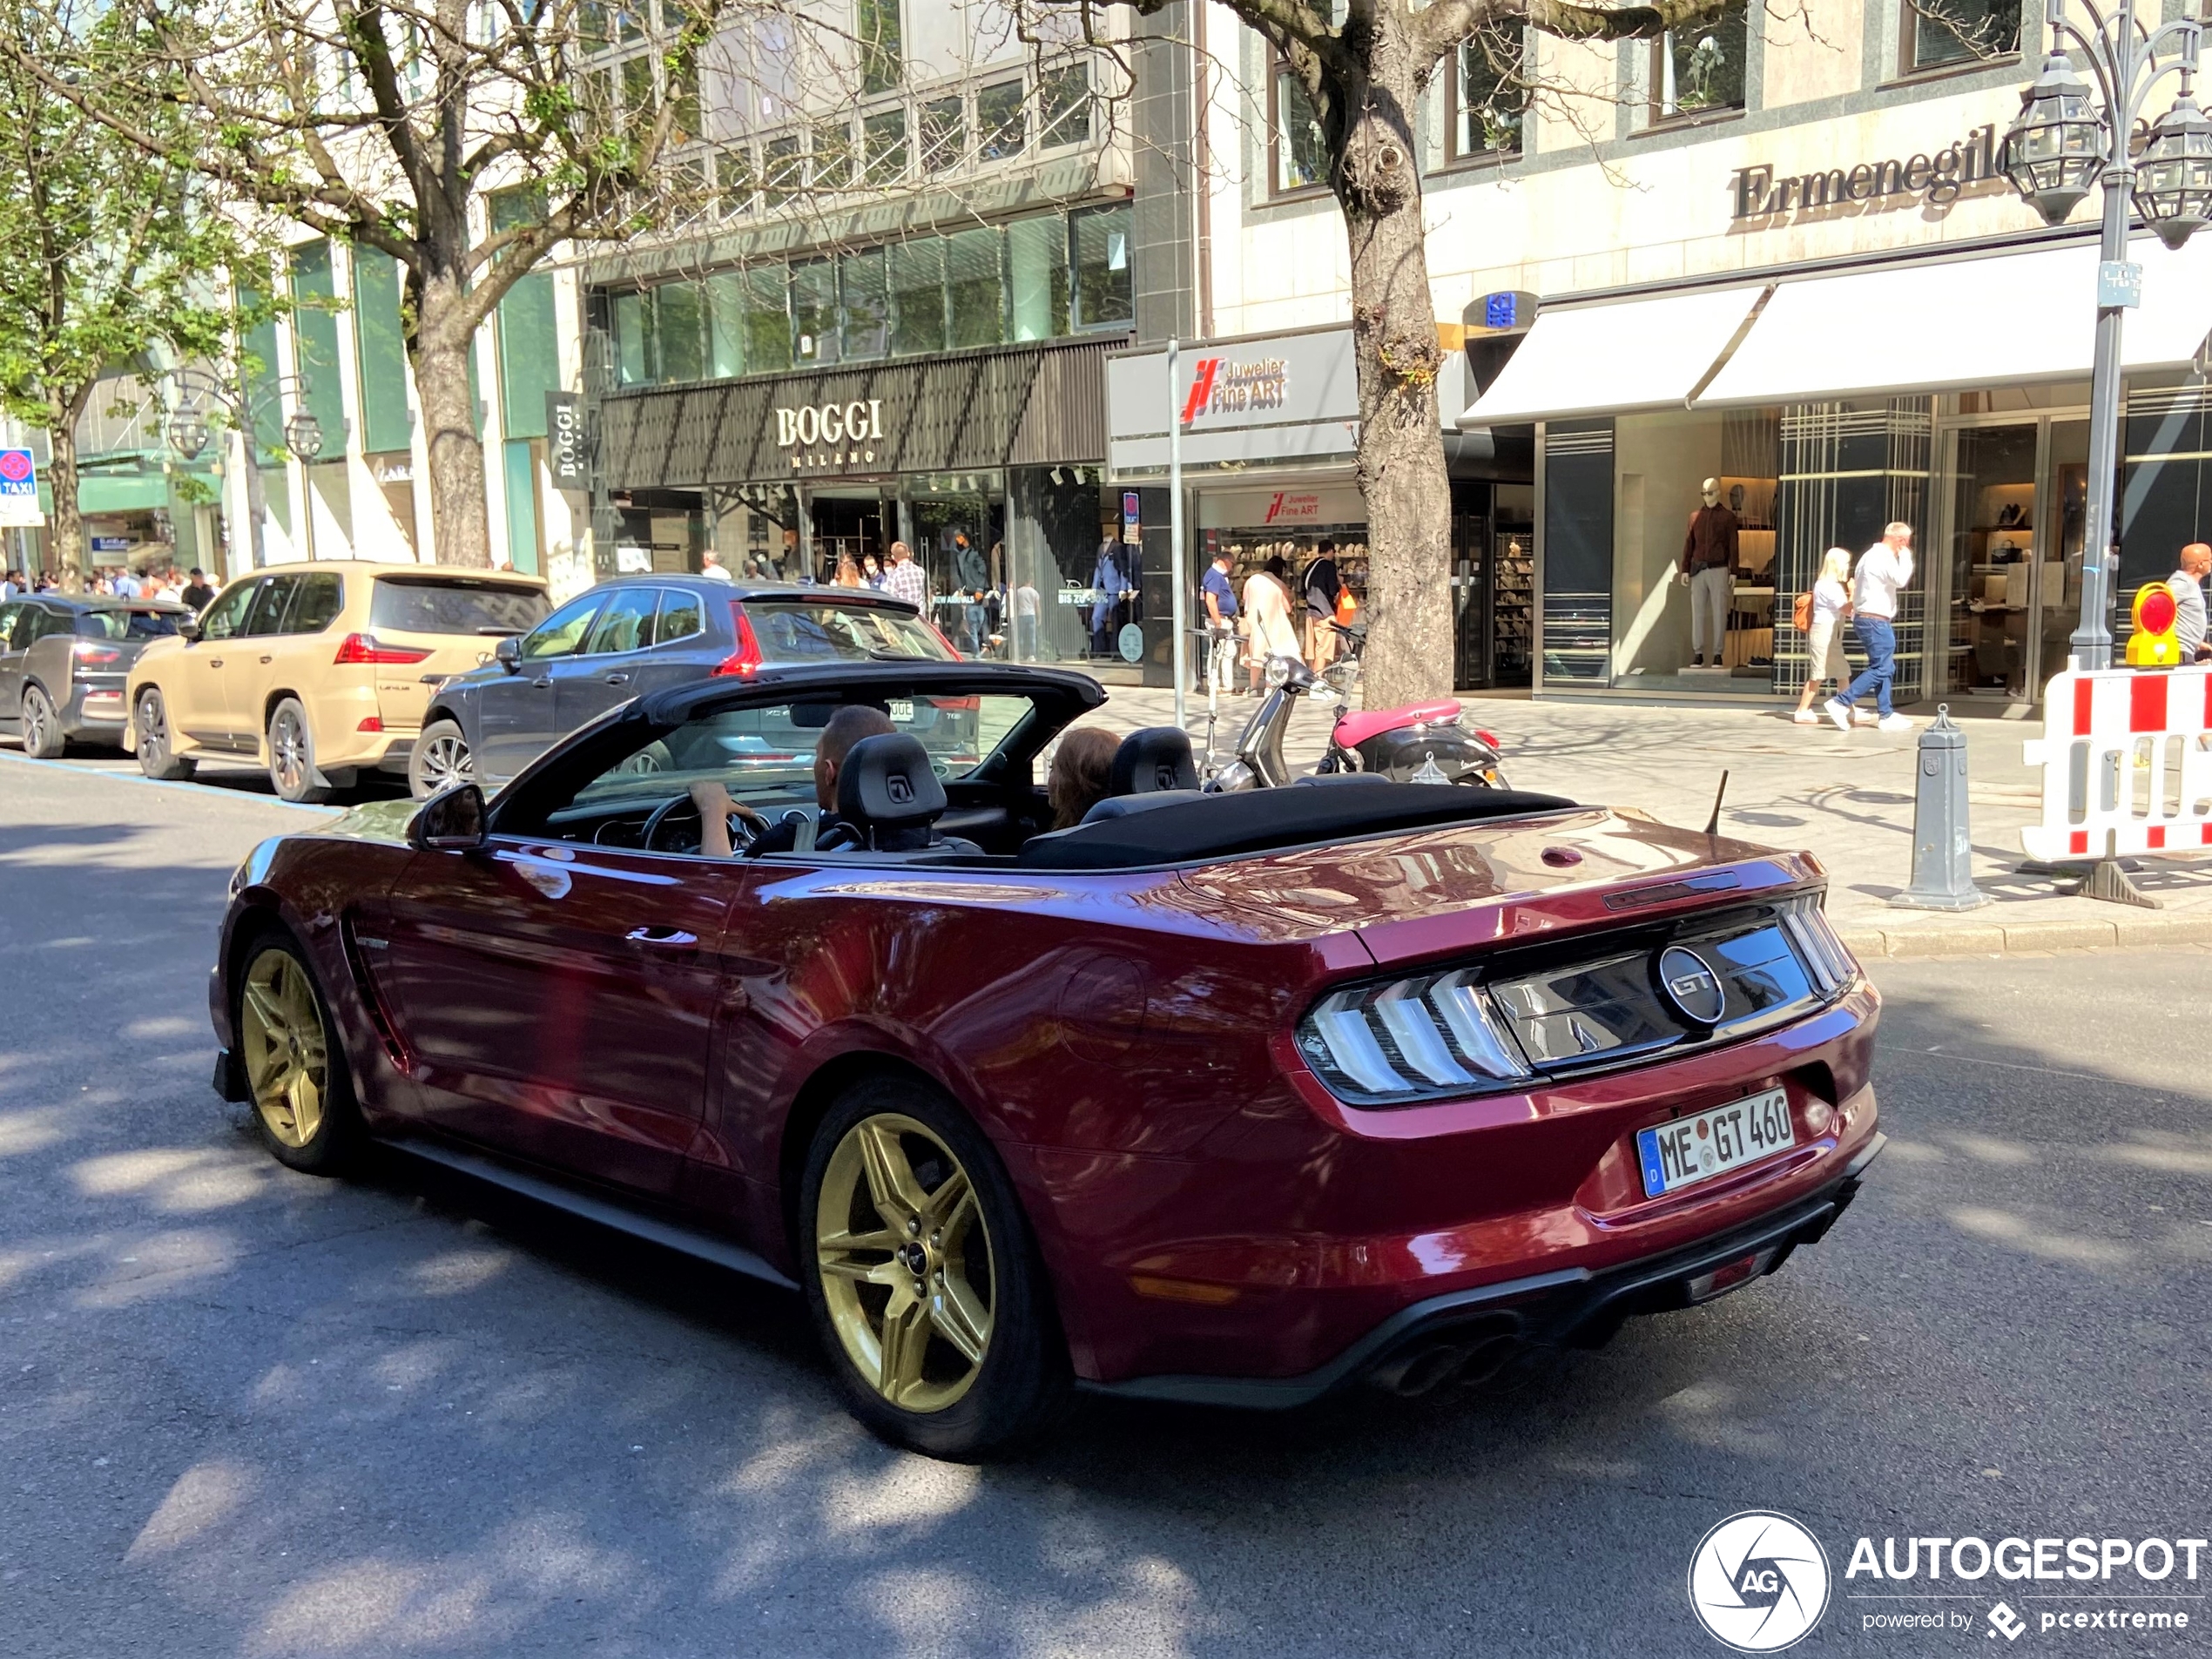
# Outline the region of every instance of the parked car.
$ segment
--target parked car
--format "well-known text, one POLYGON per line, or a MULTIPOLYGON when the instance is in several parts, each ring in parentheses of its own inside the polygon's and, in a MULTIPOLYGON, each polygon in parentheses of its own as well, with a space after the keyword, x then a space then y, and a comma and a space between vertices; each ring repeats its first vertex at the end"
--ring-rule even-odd
POLYGON ((132 666, 149 643, 172 637, 194 615, 188 606, 156 601, 55 593, 27 597, 0 606, 0 728, 19 732, 26 753, 39 759, 59 757, 71 740, 119 745, 126 725, 126 678, 132 666))
POLYGON ((904 659, 957 660, 958 653, 912 606, 872 590, 737 583, 675 573, 616 577, 570 601, 488 667, 445 682, 433 697, 408 771, 412 793, 421 799, 456 780, 471 779, 489 790, 511 779, 555 740, 631 698, 703 678, 749 675, 765 664, 904 659))
POLYGON ((361 769, 406 772, 435 684, 491 659, 497 640, 528 632, 548 614, 545 584, 537 577, 459 567, 330 561, 258 572, 231 583, 180 635, 142 651, 128 678, 130 723, 125 737, 148 777, 189 778, 201 759, 252 759, 266 765, 277 794, 291 802, 319 801, 354 782, 361 769))
POLYGON ((853 1411, 887 1440, 945 1456, 980 1456, 1040 1433, 1076 1386, 1132 1398, 1280 1407, 1361 1383, 1409 1394, 1487 1376, 1526 1349, 1599 1345, 1628 1317, 1689 1307, 1760 1280, 1831 1230, 1882 1145, 1871 1076, 1879 999, 1822 914, 1826 879, 1814 860, 1547 796, 1352 776, 1246 792, 1201 793, 1187 735, 1163 727, 1123 738, 1111 795, 1057 832, 1036 773, 1045 746, 1107 693, 1071 671, 919 660, 760 668, 645 695, 558 743, 490 799, 469 782, 262 844, 236 873, 210 984, 218 1086, 291 1168, 335 1173, 372 1138, 798 1291, 853 1411), (705 784, 728 793, 739 857, 709 855, 705 784), (834 772, 818 768, 808 738, 867 707, 834 772), (947 714, 974 715, 981 752, 963 765, 934 738, 947 714))

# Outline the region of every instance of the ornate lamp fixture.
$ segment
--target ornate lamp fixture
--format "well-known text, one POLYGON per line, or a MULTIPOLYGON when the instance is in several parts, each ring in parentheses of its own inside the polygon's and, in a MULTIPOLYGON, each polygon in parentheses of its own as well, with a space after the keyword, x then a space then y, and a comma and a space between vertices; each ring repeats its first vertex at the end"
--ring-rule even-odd
POLYGON ((1999 158, 2000 169, 2049 226, 2060 225, 2089 192, 2103 172, 2108 138, 2104 117, 2093 100, 2090 89, 2062 52, 2053 51, 2036 81, 2021 93, 2021 111, 2004 138, 1999 158))

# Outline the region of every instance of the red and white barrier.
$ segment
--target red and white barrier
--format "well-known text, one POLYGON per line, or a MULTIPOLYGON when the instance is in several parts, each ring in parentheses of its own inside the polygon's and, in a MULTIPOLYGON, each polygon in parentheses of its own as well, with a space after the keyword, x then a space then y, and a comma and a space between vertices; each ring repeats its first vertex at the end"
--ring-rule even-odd
POLYGON ((2041 822, 2022 829, 2022 846, 2034 859, 2054 861, 2128 855, 2195 853, 2212 848, 2212 666, 2161 671, 2121 669, 2060 673, 2045 692, 2045 736, 2024 744, 2025 761, 2044 767, 2041 822))

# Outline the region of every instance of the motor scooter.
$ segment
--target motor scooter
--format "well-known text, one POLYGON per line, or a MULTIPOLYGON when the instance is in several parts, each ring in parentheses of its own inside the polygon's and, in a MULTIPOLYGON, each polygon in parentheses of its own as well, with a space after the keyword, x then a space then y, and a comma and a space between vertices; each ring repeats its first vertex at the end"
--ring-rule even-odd
MULTIPOLYGON (((1461 706, 1453 699, 1387 710, 1339 713, 1315 775, 1367 774, 1402 781, 1507 788, 1494 734, 1463 725, 1461 706)), ((1331 625, 1347 637, 1345 656, 1318 676, 1293 657, 1270 658, 1265 669, 1266 692, 1238 741, 1234 758, 1204 785, 1212 793, 1285 786, 1296 781, 1283 754, 1284 738, 1298 699, 1319 694, 1346 704, 1358 678, 1359 650, 1364 646, 1365 624, 1331 625)))

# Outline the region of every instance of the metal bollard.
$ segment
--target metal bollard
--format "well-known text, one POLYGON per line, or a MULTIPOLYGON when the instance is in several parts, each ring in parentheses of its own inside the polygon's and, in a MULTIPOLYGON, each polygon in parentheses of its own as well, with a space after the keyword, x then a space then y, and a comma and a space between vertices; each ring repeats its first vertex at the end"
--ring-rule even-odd
POLYGON ((1949 719, 1947 705, 1940 705, 1936 720, 1919 736, 1912 880, 1908 888, 1888 900, 1892 907, 1946 911, 1966 911, 1991 902, 1972 880, 1966 741, 1964 732, 1949 719))

